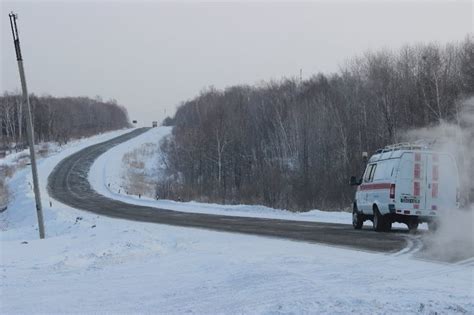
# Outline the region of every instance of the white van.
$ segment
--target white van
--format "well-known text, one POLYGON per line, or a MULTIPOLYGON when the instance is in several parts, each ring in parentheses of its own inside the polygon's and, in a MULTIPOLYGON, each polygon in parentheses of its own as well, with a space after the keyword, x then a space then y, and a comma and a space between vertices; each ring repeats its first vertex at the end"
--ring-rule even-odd
POLYGON ((436 228, 437 219, 442 211, 449 211, 459 206, 459 186, 458 171, 455 159, 448 153, 432 151, 421 145, 403 143, 390 146, 377 151, 368 161, 363 177, 359 180, 351 176, 351 185, 358 185, 353 208, 353 225, 355 229, 361 229, 365 220, 371 220, 375 231, 389 231, 393 222, 405 223, 410 230, 416 230, 420 222, 427 222, 430 230, 436 228))

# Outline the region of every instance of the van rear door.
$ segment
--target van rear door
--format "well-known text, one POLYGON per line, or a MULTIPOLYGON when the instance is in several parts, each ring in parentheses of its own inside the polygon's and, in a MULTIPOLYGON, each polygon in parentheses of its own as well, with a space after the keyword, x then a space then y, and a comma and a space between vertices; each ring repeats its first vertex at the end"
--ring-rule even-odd
POLYGON ((448 154, 436 153, 427 154, 427 167, 426 171, 427 177, 426 209, 434 211, 439 210, 450 210, 456 208, 458 184, 458 175, 456 164, 454 158, 448 154))
POLYGON ((396 202, 400 210, 411 210, 425 209, 426 203, 426 172, 425 174, 427 155, 420 152, 406 152, 402 154, 399 166, 395 190, 396 192, 396 202))

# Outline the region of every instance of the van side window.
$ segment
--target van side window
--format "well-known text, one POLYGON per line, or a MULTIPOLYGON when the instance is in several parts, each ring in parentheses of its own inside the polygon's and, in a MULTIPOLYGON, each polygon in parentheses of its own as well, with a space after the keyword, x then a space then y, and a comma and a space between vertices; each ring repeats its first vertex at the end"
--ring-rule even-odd
POLYGON ((393 159, 391 163, 391 167, 389 171, 390 172, 389 177, 390 178, 394 178, 397 172, 400 160, 398 159, 393 159))
POLYGON ((363 182, 368 182, 370 177, 370 173, 372 169, 373 165, 368 165, 364 174, 363 182))
POLYGON ((376 164, 370 164, 367 168, 365 173, 364 176, 364 182, 371 182, 373 179, 374 173, 376 166, 376 164))
POLYGON ((395 168, 395 166, 398 161, 394 159, 388 159, 390 160, 386 160, 378 162, 377 165, 376 170, 373 177, 373 181, 383 181, 390 180, 393 176, 393 171, 395 168))
POLYGON ((374 164, 371 171, 369 179, 369 182, 372 182, 374 178, 374 174, 375 174, 377 168, 377 164, 374 164))
POLYGON ((374 171, 372 177, 371 181, 376 181, 383 180, 386 178, 387 162, 388 161, 380 161, 382 162, 378 162, 374 171))
POLYGON ((399 177, 400 179, 409 180, 413 179, 414 169, 414 165, 411 154, 410 155, 406 154, 404 154, 400 163, 399 170, 399 177))

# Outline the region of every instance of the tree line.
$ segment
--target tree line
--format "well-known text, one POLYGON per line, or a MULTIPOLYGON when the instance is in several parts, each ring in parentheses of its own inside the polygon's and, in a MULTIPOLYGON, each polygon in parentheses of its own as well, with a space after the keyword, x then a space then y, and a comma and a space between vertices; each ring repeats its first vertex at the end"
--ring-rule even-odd
POLYGON ((459 116, 464 99, 474 94, 474 38, 470 34, 464 41, 442 45, 435 43, 406 46, 397 51, 369 52, 347 61, 336 74, 316 74, 307 80, 287 79, 255 85, 239 85, 220 90, 211 87, 203 91, 196 97, 181 104, 173 118, 166 121, 174 124, 172 136, 161 144, 169 174, 160 181, 157 188, 161 195, 168 198, 209 201, 227 203, 256 203, 275 207, 298 210, 317 208, 337 208, 350 206, 354 191, 348 184, 348 176, 362 173, 361 151, 370 152, 400 140, 403 131, 454 120, 459 116))
MULTIPOLYGON (((123 128, 129 126, 128 111, 114 100, 104 101, 99 97, 93 99, 86 97, 66 97, 38 96, 31 94, 30 99, 36 142, 55 141, 61 143, 67 143, 70 139, 93 135, 101 132, 123 128)), ((0 146, 13 147, 19 149, 25 148, 27 142, 26 135, 26 106, 23 105, 22 95, 6 92, 0 98, 0 146)))

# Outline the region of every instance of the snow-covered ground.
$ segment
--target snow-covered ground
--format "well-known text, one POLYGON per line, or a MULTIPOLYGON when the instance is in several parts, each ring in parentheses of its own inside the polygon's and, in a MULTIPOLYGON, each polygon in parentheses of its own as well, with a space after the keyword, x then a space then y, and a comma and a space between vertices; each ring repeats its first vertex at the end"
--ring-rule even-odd
MULTIPOLYGON (((40 161, 39 165, 46 221, 47 239, 38 241, 33 200, 29 180, 29 168, 18 172, 10 182, 15 197, 8 210, 0 215, 1 228, 0 237, 0 314, 65 313, 193 313, 201 314, 242 313, 263 314, 316 313, 336 314, 359 313, 394 313, 407 314, 474 313, 474 271, 472 263, 449 265, 417 260, 404 251, 397 254, 378 254, 285 240, 121 220, 103 217, 73 209, 53 200, 50 208, 46 188, 46 177, 62 158, 90 144, 105 140, 122 132, 115 132, 81 142, 40 161)), ((99 171, 104 177, 104 172, 99 167, 90 177, 97 177, 99 171)))

